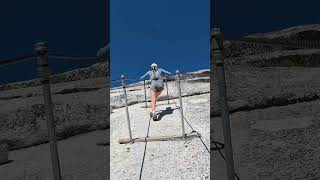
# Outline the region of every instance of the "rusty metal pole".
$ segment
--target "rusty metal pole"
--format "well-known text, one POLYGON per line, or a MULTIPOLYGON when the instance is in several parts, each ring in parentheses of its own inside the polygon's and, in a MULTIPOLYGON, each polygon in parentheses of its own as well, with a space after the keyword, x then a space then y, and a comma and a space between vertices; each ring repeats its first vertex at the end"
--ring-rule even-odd
POLYGON ((168 78, 166 78, 165 85, 166 83, 166 88, 167 98, 168 106, 169 104, 169 99, 168 86, 168 82, 167 84, 168 78))
POLYGON ((121 75, 121 82, 124 94, 125 104, 126 112, 127 122, 129 134, 129 138, 132 143, 132 136, 131 127, 129 113, 128 106, 127 95, 126 90, 125 79, 124 75, 121 75))
POLYGON ((179 95, 180 111, 181 115, 182 131, 182 136, 184 140, 185 138, 185 128, 184 123, 183 108, 182 101, 181 86, 180 77, 180 73, 177 69, 176 72, 178 83, 178 91, 179 95))
POLYGON ((36 53, 37 57, 37 63, 38 67, 37 68, 38 76, 42 85, 45 108, 45 109, 47 120, 47 125, 49 137, 50 147, 52 166, 54 178, 54 180, 61 180, 61 174, 57 144, 56 137, 55 126, 53 110, 53 106, 51 97, 50 84, 49 80, 50 76, 50 72, 49 70, 47 56, 48 47, 46 43, 41 42, 34 44, 34 49, 36 53))
POLYGON ((220 30, 220 28, 214 28, 213 33, 214 31, 213 38, 213 58, 215 66, 219 89, 221 116, 222 118, 223 130, 225 149, 227 168, 227 170, 228 180, 234 180, 235 175, 234 168, 233 154, 231 137, 231 133, 228 104, 226 88, 225 77, 224 67, 223 52, 223 45, 222 34, 220 30))
POLYGON ((147 108, 147 100, 146 87, 146 83, 144 79, 144 89, 145 103, 145 108, 147 108))

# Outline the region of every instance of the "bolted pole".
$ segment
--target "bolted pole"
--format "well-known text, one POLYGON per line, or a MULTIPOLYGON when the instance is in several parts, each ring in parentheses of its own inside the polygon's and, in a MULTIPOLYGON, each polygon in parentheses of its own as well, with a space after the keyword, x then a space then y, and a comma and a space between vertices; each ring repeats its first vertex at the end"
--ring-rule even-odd
POLYGON ((180 111, 181 115, 182 131, 182 136, 184 140, 185 138, 185 131, 184 122, 183 109, 182 102, 181 87, 180 77, 180 73, 177 69, 176 72, 176 73, 178 81, 178 91, 179 95, 180 111))
POLYGON ((168 87, 168 83, 167 85, 168 78, 166 78, 165 85, 166 83, 166 87, 167 99, 169 105, 169 98, 168 87))
POLYGON ((128 106, 127 97, 125 82, 125 78, 124 75, 121 75, 121 84, 123 89, 125 101, 126 114, 127 118, 127 122, 129 134, 129 138, 132 143, 132 137, 131 128, 129 114, 128 106))
POLYGON ((146 87, 146 83, 144 79, 144 89, 145 103, 145 108, 147 108, 147 100, 146 87))
POLYGON ((232 148, 231 133, 228 104, 226 88, 225 77, 224 67, 223 52, 223 45, 222 34, 220 30, 220 28, 214 28, 213 41, 213 58, 215 66, 219 89, 221 115, 222 119, 225 148, 228 178, 228 180, 234 180, 235 175, 234 170, 233 152, 232 148))
POLYGON ((42 85, 45 108, 45 109, 47 120, 47 125, 49 137, 52 166, 54 178, 54 180, 61 180, 61 175, 59 159, 57 144, 56 138, 55 125, 53 112, 53 108, 51 96, 49 77, 50 79, 50 72, 48 66, 47 54, 48 48, 47 44, 42 42, 41 42, 34 44, 34 49, 36 53, 37 57, 37 68, 38 76, 40 80, 42 85))

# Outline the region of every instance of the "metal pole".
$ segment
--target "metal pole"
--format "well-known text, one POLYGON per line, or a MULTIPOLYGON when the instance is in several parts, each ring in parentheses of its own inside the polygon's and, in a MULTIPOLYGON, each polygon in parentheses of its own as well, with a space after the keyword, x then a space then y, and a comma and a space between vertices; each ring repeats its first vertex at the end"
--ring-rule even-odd
POLYGON ((179 94, 180 110, 181 115, 182 131, 182 136, 184 140, 185 138, 185 132, 184 121, 183 110, 182 99, 181 90, 180 73, 177 69, 176 72, 176 73, 178 81, 178 90, 179 94))
POLYGON ((145 103, 145 108, 147 108, 147 101, 146 88, 146 84, 144 79, 144 89, 145 103))
POLYGON ((127 122, 129 134, 129 138, 132 143, 132 137, 131 128, 129 114, 128 106, 127 97, 125 82, 125 78, 124 75, 121 75, 121 82, 124 94, 125 102, 126 114, 127 118, 127 122))
POLYGON ((166 88, 167 96, 168 106, 169 104, 169 97, 168 88, 168 84, 167 83, 168 79, 166 77, 165 85, 166 83, 166 88))
POLYGON ((215 64, 216 70, 219 89, 220 103, 221 114, 223 127, 223 131, 225 147, 226 159, 227 166, 228 180, 234 180, 235 175, 234 170, 233 152, 232 148, 231 133, 229 116, 229 112, 227 98, 224 67, 223 52, 223 45, 222 34, 220 30, 220 28, 214 28, 213 41, 213 59, 215 64))
POLYGON ((43 91, 44 100, 46 116, 47 116, 47 125, 49 137, 52 166, 54 178, 54 180, 61 180, 61 175, 59 159, 57 144, 56 140, 55 125, 53 112, 53 108, 50 89, 50 83, 49 81, 50 73, 48 65, 47 54, 48 47, 46 43, 41 42, 34 44, 34 49, 36 53, 37 57, 37 66, 38 76, 41 82, 43 91))

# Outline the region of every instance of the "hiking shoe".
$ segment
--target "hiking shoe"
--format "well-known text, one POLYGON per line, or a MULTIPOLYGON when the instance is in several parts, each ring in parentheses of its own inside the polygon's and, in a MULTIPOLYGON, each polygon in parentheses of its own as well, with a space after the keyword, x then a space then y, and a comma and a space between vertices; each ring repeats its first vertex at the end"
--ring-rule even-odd
POLYGON ((152 115, 153 121, 158 121, 157 114, 155 113, 153 113, 153 117, 152 115))

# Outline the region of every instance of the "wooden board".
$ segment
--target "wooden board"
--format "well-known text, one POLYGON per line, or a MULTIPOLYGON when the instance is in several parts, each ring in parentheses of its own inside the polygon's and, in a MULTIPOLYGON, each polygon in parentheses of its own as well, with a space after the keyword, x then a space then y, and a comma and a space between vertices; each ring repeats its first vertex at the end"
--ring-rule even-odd
MULTIPOLYGON (((127 138, 117 140, 121 144, 131 143, 138 142, 144 142, 157 141, 161 141, 178 140, 183 140, 183 137, 180 135, 170 135, 166 136, 159 136, 147 137, 143 137, 133 138, 132 142, 127 138)), ((202 136, 198 133, 196 132, 192 132, 194 133, 186 134, 186 139, 194 138, 196 137, 200 137, 202 136)))

